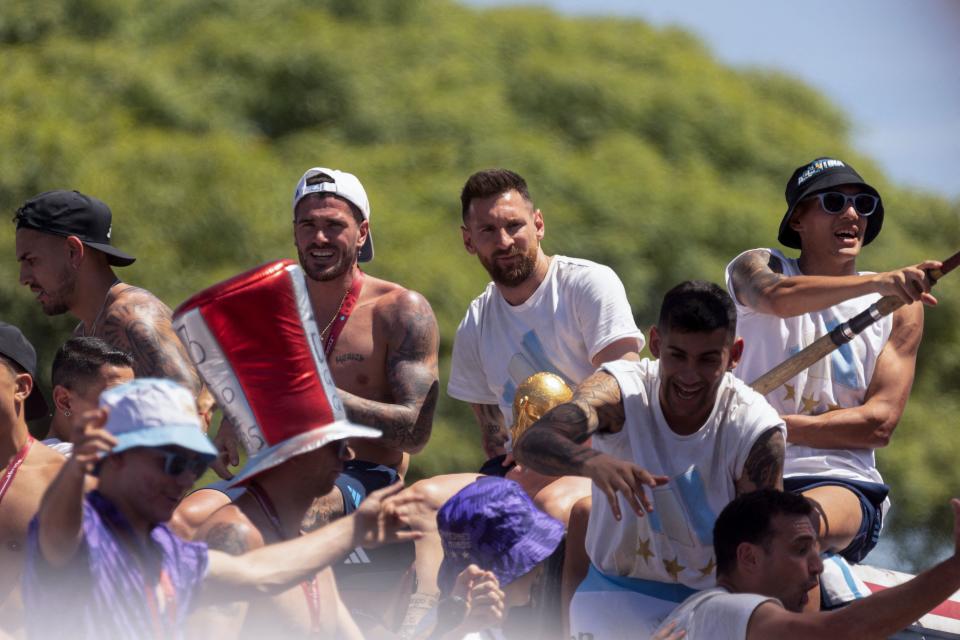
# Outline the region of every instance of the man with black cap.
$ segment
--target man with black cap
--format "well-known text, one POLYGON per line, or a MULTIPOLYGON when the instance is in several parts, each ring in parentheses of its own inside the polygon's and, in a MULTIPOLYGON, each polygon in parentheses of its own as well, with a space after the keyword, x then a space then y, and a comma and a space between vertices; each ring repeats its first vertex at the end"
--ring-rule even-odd
POLYGON ((36 355, 33 347, 16 327, 0 321, 0 637, 17 636, 23 634, 23 606, 20 596, 19 587, 28 523, 39 507, 41 497, 63 464, 63 457, 31 437, 25 422, 47 416, 50 411, 36 383, 36 355))
POLYGON ((16 211, 16 253, 20 268, 20 283, 31 288, 46 315, 57 315, 69 312, 81 321, 73 332, 78 336, 96 336, 134 356, 136 376, 170 377, 187 386, 197 396, 200 391, 199 379, 181 343, 171 328, 171 310, 149 291, 121 282, 111 267, 130 266, 136 259, 111 245, 112 215, 108 206, 98 199, 76 191, 56 190, 40 194, 27 201, 16 211))
POLYGON ((923 304, 936 304, 925 271, 942 266, 934 260, 883 273, 860 273, 855 265, 862 248, 878 237, 885 212, 879 193, 843 160, 821 157, 795 170, 786 187, 787 210, 781 222, 778 238, 782 245, 800 250, 799 258, 789 258, 777 249, 754 249, 741 254, 727 266, 727 286, 737 303, 741 335, 750 336, 735 374, 750 382, 885 295, 899 296, 907 305, 872 325, 854 340, 765 396, 786 421, 788 436, 784 474, 785 489, 803 493, 812 502, 819 517, 820 545, 855 563, 863 559, 878 540, 888 490, 875 466, 874 450, 888 444, 909 396, 923 325, 923 304))

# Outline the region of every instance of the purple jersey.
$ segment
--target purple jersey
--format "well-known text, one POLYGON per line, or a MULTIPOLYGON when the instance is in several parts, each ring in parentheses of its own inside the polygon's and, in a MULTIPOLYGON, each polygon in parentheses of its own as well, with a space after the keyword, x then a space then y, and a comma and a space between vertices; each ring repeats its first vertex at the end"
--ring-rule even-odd
POLYGON ((184 624, 207 569, 208 557, 206 544, 185 541, 177 537, 163 523, 151 529, 148 544, 141 544, 132 534, 125 518, 107 498, 95 491, 86 495, 83 506, 83 539, 74 556, 65 567, 56 568, 49 565, 40 552, 38 539, 39 525, 36 517, 30 522, 23 582, 23 590, 29 636, 39 638, 182 638, 184 624))

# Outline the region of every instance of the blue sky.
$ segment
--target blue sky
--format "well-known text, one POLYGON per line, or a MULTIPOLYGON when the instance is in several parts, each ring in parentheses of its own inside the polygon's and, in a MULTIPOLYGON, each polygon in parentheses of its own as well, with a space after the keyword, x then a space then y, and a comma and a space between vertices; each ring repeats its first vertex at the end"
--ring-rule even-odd
POLYGON ((727 3, 714 0, 535 0, 468 0, 474 7, 501 4, 537 4, 571 14, 618 15, 638 17, 659 26, 676 25, 698 34, 719 59, 732 65, 781 69, 809 83, 845 110, 854 126, 853 143, 855 148, 874 159, 896 183, 960 199, 960 2, 953 0, 807 0, 801 3, 781 0, 735 0, 727 3))

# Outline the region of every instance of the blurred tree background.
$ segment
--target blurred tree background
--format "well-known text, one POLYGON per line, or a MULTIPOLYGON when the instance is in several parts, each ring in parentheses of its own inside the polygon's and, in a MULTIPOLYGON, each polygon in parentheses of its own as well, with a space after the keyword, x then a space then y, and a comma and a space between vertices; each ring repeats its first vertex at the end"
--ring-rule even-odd
MULTIPOLYGON (((422 292, 433 305, 441 327, 442 382, 445 388, 454 331, 469 302, 487 283, 486 272, 460 247, 458 191, 471 171, 494 166, 510 167, 526 177, 547 224, 546 251, 606 262, 623 278, 639 325, 649 327, 664 291, 685 278, 723 281, 723 266, 743 249, 773 244, 784 204, 782 186, 794 167, 821 154, 847 158, 885 194, 885 231, 865 253, 861 268, 883 270, 953 253, 960 244, 960 204, 892 185, 871 160, 852 151, 850 121, 825 98, 798 81, 775 72, 733 69, 718 63, 696 38, 677 29, 656 29, 639 20, 564 17, 540 8, 476 10, 445 0, 6 0, 0 16, 0 204, 10 214, 32 194, 54 188, 75 188, 103 199, 114 209, 114 243, 140 258, 121 277, 152 290, 173 307, 199 289, 267 260, 293 256, 290 199, 296 179, 310 166, 323 165, 356 172, 370 193, 377 257, 367 270, 422 292)), ((893 486, 894 514, 889 531, 904 547, 907 562, 924 565, 925 553, 948 538, 951 527, 946 501, 960 486, 957 438, 950 435, 960 407, 959 277, 937 286, 941 304, 929 312, 913 396, 891 446, 879 453, 881 470, 893 486)), ((17 278, 11 223, 0 240, 0 319, 20 325, 39 350, 45 377, 54 351, 74 325, 69 317, 46 318, 17 278)), ((414 477, 476 467, 482 458, 473 417, 465 406, 443 395, 428 449, 414 459, 414 477)))

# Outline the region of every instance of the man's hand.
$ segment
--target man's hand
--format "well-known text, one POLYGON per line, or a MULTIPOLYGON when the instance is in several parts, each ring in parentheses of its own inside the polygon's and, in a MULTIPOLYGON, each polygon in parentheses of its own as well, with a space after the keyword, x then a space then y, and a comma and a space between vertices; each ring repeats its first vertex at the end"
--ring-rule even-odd
POLYGON ((677 621, 674 620, 651 636, 651 640, 680 640, 686 636, 685 630, 677 628, 677 621))
POLYGON ((467 612, 463 620, 457 627, 458 637, 462 637, 470 633, 478 632, 491 627, 499 627, 503 620, 505 608, 505 596, 496 577, 492 572, 482 570, 476 564, 471 564, 459 574, 452 592, 453 596, 463 598, 467 604, 467 612))
POLYGON ((104 428, 108 414, 105 409, 96 409, 82 414, 80 423, 73 430, 72 439, 74 443, 73 454, 67 459, 67 464, 78 465, 84 473, 89 474, 93 472, 94 468, 117 444, 117 439, 104 428))
POLYGON ((583 464, 585 473, 608 499, 615 519, 619 521, 622 517, 617 494, 622 494, 630 507, 641 518, 644 512, 653 512, 653 504, 642 487, 647 486, 652 488, 666 484, 669 479, 665 476, 655 476, 635 464, 604 454, 600 454, 592 457, 583 464))
POLYGON ((218 452, 218 458, 210 465, 217 475, 226 480, 232 479, 233 475, 227 467, 239 465, 239 447, 236 429, 231 421, 224 415, 221 420, 219 428, 213 442, 218 452))
POLYGON ((398 482, 369 494, 350 517, 354 518, 354 537, 356 546, 373 548, 388 544, 419 539, 423 534, 418 531, 412 531, 409 526, 411 520, 423 507, 423 498, 414 491, 404 491, 402 482, 398 482))
POLYGON ((937 304, 937 300, 930 292, 932 283, 927 279, 927 271, 942 268, 942 261, 928 260, 918 264, 887 272, 878 273, 872 276, 877 292, 884 296, 890 295, 900 298, 906 305, 919 300, 928 305, 933 306, 937 304))

